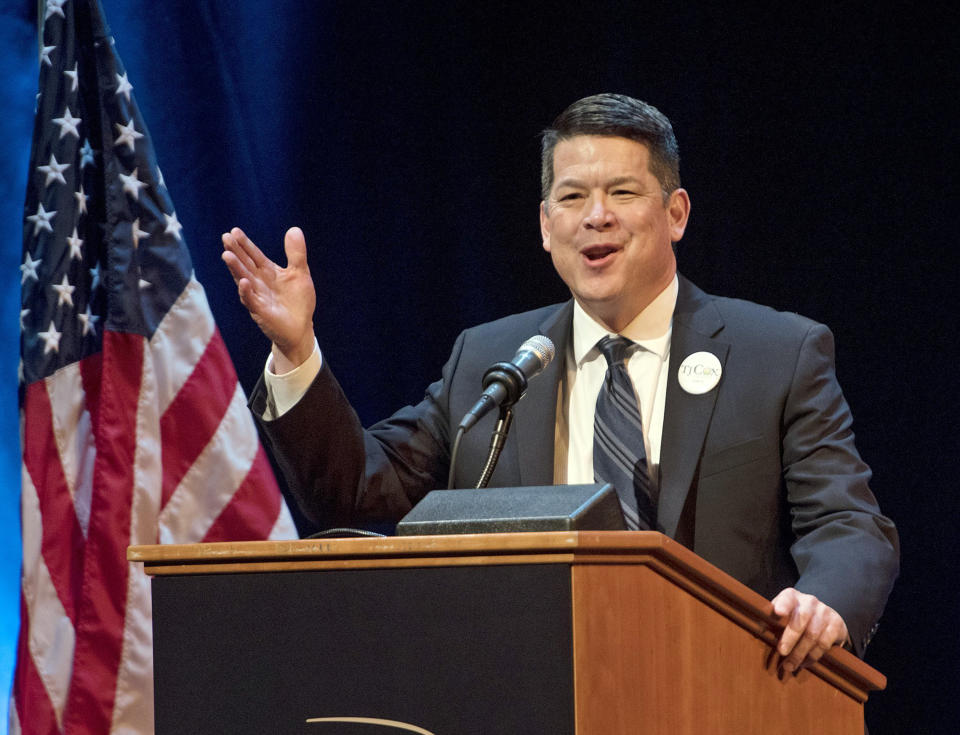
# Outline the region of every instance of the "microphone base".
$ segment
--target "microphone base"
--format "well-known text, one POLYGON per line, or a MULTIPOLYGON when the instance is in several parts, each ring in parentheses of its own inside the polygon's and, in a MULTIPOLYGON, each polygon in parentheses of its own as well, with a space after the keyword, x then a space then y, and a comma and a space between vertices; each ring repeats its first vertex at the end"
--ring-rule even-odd
POLYGON ((446 535, 450 534, 606 530, 627 530, 619 499, 612 485, 597 483, 578 485, 535 486, 456 490, 436 490, 427 494, 397 525, 396 535, 446 535))

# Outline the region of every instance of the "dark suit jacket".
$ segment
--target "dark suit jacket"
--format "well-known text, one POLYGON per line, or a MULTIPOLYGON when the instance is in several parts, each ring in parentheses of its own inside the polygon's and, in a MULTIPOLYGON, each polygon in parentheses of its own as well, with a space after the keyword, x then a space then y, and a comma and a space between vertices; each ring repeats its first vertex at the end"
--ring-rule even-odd
MULTIPOLYGON (((832 335, 826 327, 804 318, 743 301, 709 296, 681 277, 674 317, 661 452, 658 518, 664 532, 768 598, 789 585, 813 594, 838 611, 846 622, 856 651, 862 655, 883 609, 899 565, 898 538, 892 522, 882 515, 868 487, 870 472, 855 450, 850 413, 835 376, 832 335), (700 350, 715 354, 724 368, 718 387, 700 396, 682 390, 676 374, 685 357, 700 350)), ((365 520, 398 520, 430 490, 446 486, 452 431, 479 396, 483 372, 494 362, 511 359, 524 339, 542 333, 554 341, 558 357, 530 384, 526 396, 516 405, 513 427, 490 484, 496 486, 552 484, 556 405, 566 347, 572 331, 572 301, 505 318, 464 331, 458 338, 440 380, 428 387, 423 401, 364 431, 332 374, 327 361, 303 400, 276 421, 262 421, 267 396, 259 383, 250 402, 279 465, 306 513, 324 526, 349 525, 365 520)), ((464 437, 457 463, 456 487, 472 487, 481 473, 495 416, 488 415, 464 437)))

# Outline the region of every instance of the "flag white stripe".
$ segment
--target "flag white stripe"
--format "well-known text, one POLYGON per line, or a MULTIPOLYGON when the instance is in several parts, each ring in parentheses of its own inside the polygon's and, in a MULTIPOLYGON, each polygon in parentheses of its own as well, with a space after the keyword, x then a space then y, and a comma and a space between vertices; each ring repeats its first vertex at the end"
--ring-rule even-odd
POLYGON ((53 432, 61 466, 72 498, 77 518, 85 538, 88 532, 93 488, 93 472, 95 456, 95 449, 90 416, 86 406, 86 400, 79 363, 73 363, 59 370, 44 381, 51 407, 53 432))
POLYGON ((274 540, 281 540, 294 539, 298 537, 298 533, 289 510, 285 502, 280 502, 280 512, 276 521, 267 539, 274 540))
POLYGON ((11 697, 9 709, 9 731, 8 735, 22 735, 22 730, 15 701, 11 697))
POLYGON ((148 343, 150 358, 154 363, 158 411, 161 417, 184 384, 190 377, 214 334, 215 326, 204 290, 192 274, 191 278, 173 305, 168 311, 148 343))

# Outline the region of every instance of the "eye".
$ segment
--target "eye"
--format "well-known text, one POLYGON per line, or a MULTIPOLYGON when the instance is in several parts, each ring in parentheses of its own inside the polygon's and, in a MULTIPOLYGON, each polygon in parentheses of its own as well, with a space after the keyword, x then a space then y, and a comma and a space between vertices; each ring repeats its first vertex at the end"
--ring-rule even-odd
POLYGON ((582 198, 582 194, 578 192, 569 192, 560 196, 558 200, 559 202, 573 201, 582 198))
POLYGON ((637 194, 635 191, 628 189, 617 189, 613 191, 613 195, 618 197, 637 196, 637 194))

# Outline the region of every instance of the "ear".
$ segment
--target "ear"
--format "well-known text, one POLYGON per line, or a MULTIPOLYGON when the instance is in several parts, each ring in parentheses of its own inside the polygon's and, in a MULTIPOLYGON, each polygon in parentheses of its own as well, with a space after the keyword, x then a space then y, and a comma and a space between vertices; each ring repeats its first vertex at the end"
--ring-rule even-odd
POLYGON ((547 211, 547 206, 546 201, 541 201, 540 208, 540 222, 542 238, 543 239, 542 246, 545 251, 551 252, 550 241, 550 223, 547 211))
POLYGON ((678 188, 671 193, 666 206, 669 221, 669 225, 671 236, 671 242, 677 242, 681 240, 684 234, 691 210, 691 206, 690 197, 684 188, 678 188))

